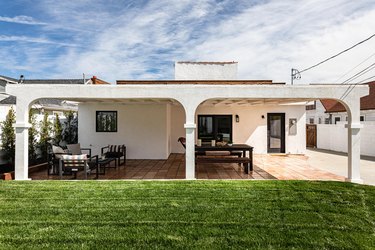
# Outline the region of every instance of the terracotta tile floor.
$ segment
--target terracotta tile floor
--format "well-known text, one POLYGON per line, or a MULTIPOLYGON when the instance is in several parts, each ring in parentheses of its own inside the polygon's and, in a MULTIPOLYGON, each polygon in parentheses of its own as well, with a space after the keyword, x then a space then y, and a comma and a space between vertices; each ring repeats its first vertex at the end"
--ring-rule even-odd
MULTIPOLYGON (((283 156, 277 155, 254 155, 254 171, 248 175, 244 173, 242 168, 237 164, 198 164, 196 168, 196 177, 199 179, 256 179, 260 180, 267 179, 294 180, 335 180, 344 181, 344 177, 340 176, 314 168, 308 165, 307 161, 307 157, 294 155, 283 156)), ((107 180, 112 179, 185 179, 185 173, 184 154, 171 154, 167 160, 127 160, 126 167, 122 166, 115 168, 106 168, 106 175, 99 175, 99 179, 107 180)), ((29 173, 29 177, 35 180, 59 179, 59 176, 47 174, 47 170, 42 170, 37 172, 29 173)), ((89 175, 89 179, 96 179, 96 174, 89 175)), ((64 176, 63 179, 72 179, 72 176, 64 176)), ((83 179, 83 175, 79 174, 77 179, 83 179)))

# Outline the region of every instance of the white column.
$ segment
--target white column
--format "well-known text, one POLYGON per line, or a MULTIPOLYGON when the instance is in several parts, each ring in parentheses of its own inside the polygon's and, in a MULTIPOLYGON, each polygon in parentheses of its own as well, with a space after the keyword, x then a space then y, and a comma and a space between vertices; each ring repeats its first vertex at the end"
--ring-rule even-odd
POLYGON ((28 175, 28 129, 32 126, 28 123, 16 123, 14 125, 16 133, 15 154, 15 180, 29 180, 28 175))
POLYGON ((196 125, 193 123, 187 123, 183 126, 186 130, 186 152, 185 157, 186 157, 185 161, 186 173, 186 179, 191 180, 195 179, 195 133, 196 125))
POLYGON ((345 181, 356 183, 360 183, 362 185, 363 181, 360 176, 360 130, 363 126, 362 125, 357 123, 358 124, 349 124, 346 126, 348 130, 348 176, 345 181))

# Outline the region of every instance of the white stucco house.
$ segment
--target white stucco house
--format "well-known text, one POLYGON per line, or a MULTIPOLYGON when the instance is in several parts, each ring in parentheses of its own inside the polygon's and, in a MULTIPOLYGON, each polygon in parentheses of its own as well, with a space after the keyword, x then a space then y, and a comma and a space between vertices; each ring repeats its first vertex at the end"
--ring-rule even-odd
POLYGON ((306 123, 309 124, 330 124, 330 115, 327 113, 325 108, 320 100, 314 100, 316 101, 309 102, 306 106, 306 123))
POLYGON ((118 80, 116 84, 68 85, 43 85, 39 84, 25 85, 15 84, 6 86, 6 93, 17 96, 16 146, 15 179, 20 180, 28 179, 27 162, 27 137, 29 125, 27 121, 28 110, 34 101, 43 98, 61 99, 79 102, 79 141, 82 145, 91 147, 95 153, 99 153, 100 148, 109 144, 125 144, 127 148, 127 157, 131 159, 167 159, 170 153, 185 152, 186 179, 195 179, 195 144, 198 139, 209 141, 213 139, 247 144, 254 147, 254 153, 278 153, 304 154, 306 149, 305 131, 306 117, 305 107, 306 102, 321 99, 338 99, 349 110, 348 133, 348 181, 361 182, 359 171, 360 150, 358 143, 360 139, 359 104, 360 97, 368 94, 368 86, 357 86, 344 99, 340 99, 348 87, 344 85, 288 85, 267 80, 237 80, 237 62, 177 62, 175 66, 175 79, 151 81, 118 80), (176 140, 181 136, 186 137, 186 151, 176 140))
MULTIPOLYGON (((341 103, 336 100, 330 99, 323 99, 321 100, 316 100, 307 104, 306 107, 306 122, 309 124, 335 124, 339 122, 346 122, 348 119, 348 115, 345 107, 341 103)), ((370 90, 369 95, 365 96, 361 98, 360 111, 360 121, 364 122, 366 121, 371 122, 375 122, 375 82, 362 83, 362 85, 368 85, 370 90)))

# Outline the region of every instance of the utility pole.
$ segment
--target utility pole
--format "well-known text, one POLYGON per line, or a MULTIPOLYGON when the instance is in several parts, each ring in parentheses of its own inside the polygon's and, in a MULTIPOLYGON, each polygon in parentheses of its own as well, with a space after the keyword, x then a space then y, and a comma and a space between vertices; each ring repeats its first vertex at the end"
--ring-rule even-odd
POLYGON ((292 67, 291 72, 291 85, 293 85, 294 81, 294 80, 298 80, 302 78, 301 77, 300 73, 297 69, 293 69, 292 67))

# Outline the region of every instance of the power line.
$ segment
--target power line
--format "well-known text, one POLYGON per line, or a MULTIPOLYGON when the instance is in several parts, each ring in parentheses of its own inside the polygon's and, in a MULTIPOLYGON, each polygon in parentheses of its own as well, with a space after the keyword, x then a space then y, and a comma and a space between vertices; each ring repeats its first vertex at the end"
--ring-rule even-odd
POLYGON ((350 47, 330 57, 320 62, 305 69, 298 72, 301 73, 307 71, 320 65, 340 55, 346 52, 363 43, 375 37, 375 34, 372 34, 371 36, 365 39, 350 47))
POLYGON ((364 69, 354 75, 343 82, 340 84, 344 84, 354 80, 355 79, 356 79, 361 76, 367 73, 375 68, 375 63, 374 63, 370 65, 364 69))
POLYGON ((375 78, 375 76, 371 76, 371 77, 365 79, 361 81, 354 84, 350 84, 348 87, 348 88, 341 97, 340 99, 342 100, 349 95, 349 94, 356 86, 360 84, 368 81, 374 78, 375 78))
MULTIPOLYGON (((372 64, 368 66, 364 69, 355 74, 340 84, 344 84, 354 80, 367 73, 375 68, 375 63, 372 64)), ((340 99, 342 99, 346 97, 358 84, 365 82, 375 77, 375 76, 371 76, 373 77, 368 78, 354 84, 350 84, 346 90, 343 94, 340 99)))
POLYGON ((357 65, 351 69, 341 76, 336 80, 333 82, 338 82, 340 80, 344 77, 346 76, 355 69, 357 68, 364 63, 374 56, 375 56, 375 53, 374 53, 368 57, 357 65))

